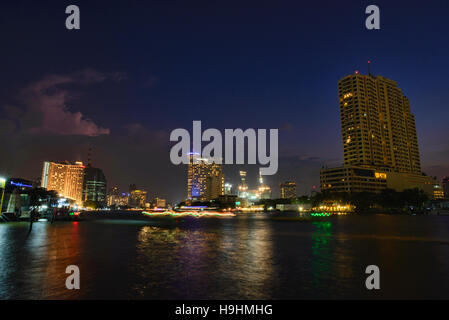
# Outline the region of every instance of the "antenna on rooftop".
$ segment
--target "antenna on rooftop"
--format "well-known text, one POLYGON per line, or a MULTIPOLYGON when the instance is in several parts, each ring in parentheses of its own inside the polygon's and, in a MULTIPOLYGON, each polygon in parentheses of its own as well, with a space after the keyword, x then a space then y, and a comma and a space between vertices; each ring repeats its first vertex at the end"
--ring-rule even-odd
POLYGON ((370 68, 371 64, 371 61, 369 60, 367 61, 368 67, 368 75, 373 76, 371 73, 371 66, 370 68))
POLYGON ((91 167, 91 157, 92 149, 93 148, 89 147, 88 152, 88 161, 87 166, 90 167, 91 167))

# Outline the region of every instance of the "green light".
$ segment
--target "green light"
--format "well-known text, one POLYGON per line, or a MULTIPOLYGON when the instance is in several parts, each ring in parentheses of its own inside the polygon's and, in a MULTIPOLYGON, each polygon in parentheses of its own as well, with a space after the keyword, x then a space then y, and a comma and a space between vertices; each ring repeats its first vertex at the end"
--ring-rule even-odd
POLYGON ((328 213, 325 212, 321 213, 311 213, 311 216, 316 217, 328 217, 332 215, 332 213, 328 213))

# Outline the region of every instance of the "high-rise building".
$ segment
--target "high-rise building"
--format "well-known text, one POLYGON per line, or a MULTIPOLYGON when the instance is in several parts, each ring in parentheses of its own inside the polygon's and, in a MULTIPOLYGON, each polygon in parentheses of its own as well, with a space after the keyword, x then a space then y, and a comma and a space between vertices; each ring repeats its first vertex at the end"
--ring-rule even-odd
POLYGON ((285 182, 280 184, 280 195, 282 199, 285 199, 296 198, 297 194, 296 185, 296 183, 291 181, 287 181, 285 182))
POLYGON ((107 205, 110 206, 116 206, 118 207, 120 203, 120 194, 118 186, 113 186, 113 187, 109 189, 107 196, 107 205))
POLYGON ((224 188, 225 192, 223 193, 226 195, 232 195, 233 193, 233 188, 232 184, 228 183, 225 183, 224 188))
POLYGON ((449 177, 444 177, 442 181, 442 185, 444 194, 444 197, 447 199, 449 199, 449 177))
POLYGON ((430 197, 434 197, 434 189, 439 185, 435 180, 422 174, 414 115, 410 111, 410 101, 405 97, 396 82, 381 76, 363 75, 356 73, 341 79, 338 84, 341 127, 344 161, 344 167, 322 169, 320 173, 321 191, 338 192, 379 192, 386 188, 391 188, 397 191, 414 188, 419 188, 426 192, 430 197))
POLYGON ((56 191, 61 196, 75 201, 78 205, 82 205, 83 195, 83 189, 84 171, 85 167, 82 162, 76 162, 72 164, 68 162, 62 163, 45 161, 43 167, 41 186, 46 189, 56 191))
POLYGON ((241 182, 238 187, 238 196, 241 198, 247 198, 248 196, 248 186, 246 182, 246 178, 247 172, 245 171, 240 171, 239 173, 241 181, 241 182))
POLYGON ((195 154, 191 154, 188 170, 187 185, 187 196, 189 200, 211 200, 217 198, 219 196, 224 194, 224 175, 222 171, 222 165, 217 163, 212 159, 201 158, 195 154))
POLYGON ((263 177, 261 173, 261 170, 259 170, 259 186, 255 193, 256 197, 257 197, 260 199, 271 199, 271 188, 267 185, 264 184, 263 177))
POLYGON ((378 168, 387 168, 396 172, 400 172, 421 174, 421 168, 414 115, 410 111, 410 101, 405 97, 395 81, 380 76, 362 75, 357 73, 345 77, 338 82, 340 113, 344 159, 344 165, 367 166, 378 168))
POLYGON ((83 194, 83 199, 84 203, 95 203, 97 206, 102 207, 106 204, 106 195, 107 181, 105 176, 101 169, 91 167, 87 167, 84 171, 83 194))

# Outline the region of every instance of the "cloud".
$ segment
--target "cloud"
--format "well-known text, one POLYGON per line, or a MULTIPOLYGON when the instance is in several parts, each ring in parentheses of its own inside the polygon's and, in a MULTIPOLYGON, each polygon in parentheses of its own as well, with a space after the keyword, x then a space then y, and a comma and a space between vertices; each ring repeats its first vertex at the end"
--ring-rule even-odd
POLYGON ((104 73, 96 71, 92 69, 87 69, 82 71, 66 75, 49 75, 44 77, 38 81, 31 84, 21 91, 19 107, 15 106, 8 106, 3 108, 11 120, 19 120, 21 130, 26 133, 36 134, 40 133, 62 135, 98 136, 111 133, 109 129, 100 126, 79 111, 71 111, 68 104, 75 101, 75 94, 67 87, 70 85, 87 85, 102 82, 107 80, 120 81, 124 79, 124 75, 120 73, 104 73))

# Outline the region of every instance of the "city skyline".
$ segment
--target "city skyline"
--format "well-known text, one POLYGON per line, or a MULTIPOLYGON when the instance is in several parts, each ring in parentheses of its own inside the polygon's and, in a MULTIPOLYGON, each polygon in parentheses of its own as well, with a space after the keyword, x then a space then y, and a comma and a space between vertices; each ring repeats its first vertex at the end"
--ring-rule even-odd
POLYGON ((150 316, 162 314, 164 318, 286 318, 282 314, 301 315, 300 302, 413 300, 449 299, 449 182, 449 83, 448 0, 402 0, 242 1, 105 0, 45 1, 18 0, 2 4, 0 12, 0 63, 0 300, 14 301, 109 301, 138 301, 150 316))
MULTIPOLYGON (((0 138, 5 156, 0 159, 0 175, 33 179, 40 176, 42 161, 77 160, 87 162, 87 149, 93 148, 93 165, 102 169, 110 185, 117 185, 123 189, 133 182, 172 202, 184 199, 186 166, 173 166, 169 160, 169 132, 176 127, 189 128, 192 120, 203 120, 208 127, 278 127, 280 131, 279 171, 277 175, 264 178, 277 195, 279 183, 293 179, 298 185, 298 194, 308 193, 314 185, 319 186, 319 168, 344 163, 339 136, 337 80, 356 71, 367 74, 367 59, 372 61, 371 72, 397 81, 410 101, 411 110, 415 114, 423 171, 439 180, 449 172, 449 156, 445 120, 449 115, 446 77, 448 48, 432 31, 439 26, 446 4, 438 1, 424 9, 413 3, 393 6, 381 1, 383 28, 379 31, 382 35, 366 32, 361 17, 365 5, 347 6, 327 2, 327 8, 313 4, 305 9, 296 3, 273 8, 272 4, 251 9, 241 5, 222 7, 217 4, 198 9, 178 7, 165 16, 170 26, 156 16, 167 8, 164 4, 154 4, 150 10, 142 10, 137 2, 125 7, 119 4, 110 4, 105 15, 100 15, 103 9, 99 4, 82 4, 83 26, 77 35, 60 27, 58 6, 27 4, 27 9, 42 13, 30 18, 20 6, 11 8, 15 21, 8 17, 3 20, 16 32, 5 36, 6 43, 16 43, 11 35, 22 37, 31 49, 18 44, 0 55, 4 62, 28 52, 17 70, 5 62, 4 77, 0 84, 1 111, 3 115, 0 138), (56 48, 44 39, 34 40, 27 34, 30 24, 60 44, 56 48), (131 22, 125 13, 138 14, 141 21, 152 21, 148 24, 131 22), (425 23, 415 26, 412 17, 419 13, 423 15, 425 23), (318 13, 327 23, 321 26, 311 17, 318 13), (295 27, 298 20, 314 27, 307 30, 295 27), (124 20, 119 25, 107 23, 119 16, 124 20), (432 49, 432 60, 424 48, 438 47, 438 51, 432 49), (165 180, 178 181, 177 185, 160 183, 165 180), (238 53, 231 50, 236 44, 240 48, 238 53), (409 34, 413 34, 413 41, 405 41, 409 34), (134 35, 125 39, 121 34, 134 35), (107 35, 99 40, 98 34, 107 35)), ((226 166, 222 167, 228 181, 237 186, 239 170, 247 170, 249 184, 257 184, 258 166, 226 166)))

